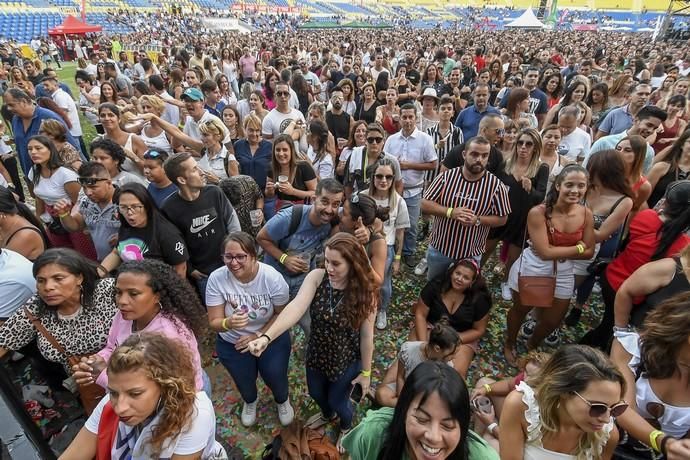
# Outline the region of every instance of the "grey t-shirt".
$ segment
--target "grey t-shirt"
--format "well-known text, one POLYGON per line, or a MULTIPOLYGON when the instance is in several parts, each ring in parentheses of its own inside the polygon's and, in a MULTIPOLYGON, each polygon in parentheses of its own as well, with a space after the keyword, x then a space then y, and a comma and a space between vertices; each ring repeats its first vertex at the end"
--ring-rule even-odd
POLYGON ((98 261, 102 261, 113 249, 110 243, 110 239, 114 236, 117 237, 120 226, 120 221, 117 215, 116 207, 112 202, 102 209, 85 195, 81 195, 78 202, 79 212, 83 217, 86 225, 89 231, 95 247, 98 261))
MULTIPOLYGON (((423 348, 427 342, 417 341, 409 341, 402 344, 399 354, 399 360, 404 367, 406 380, 409 375, 418 365, 427 360, 423 353, 423 348)), ((448 361, 448 365, 452 367, 453 366, 452 361, 448 361)))

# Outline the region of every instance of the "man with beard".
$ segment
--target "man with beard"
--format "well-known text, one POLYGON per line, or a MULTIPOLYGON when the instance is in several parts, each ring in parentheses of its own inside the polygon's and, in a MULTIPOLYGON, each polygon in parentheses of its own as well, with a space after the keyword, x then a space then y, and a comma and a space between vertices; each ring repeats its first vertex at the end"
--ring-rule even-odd
POLYGON ((484 137, 478 136, 467 141, 463 154, 464 162, 462 168, 454 168, 443 172, 435 178, 424 194, 421 207, 423 213, 435 216, 426 257, 428 266, 427 280, 431 280, 445 272, 449 265, 460 259, 472 258, 479 264, 486 245, 486 241, 490 228, 505 225, 508 215, 511 211, 507 189, 498 178, 486 170, 491 147, 490 141, 484 137))
POLYGON ((352 118, 348 113, 343 110, 344 96, 341 88, 333 88, 331 95, 331 108, 326 113, 326 123, 330 132, 333 136, 337 143, 337 147, 338 153, 341 149, 345 142, 340 139, 347 140, 349 137, 350 131, 350 127, 352 123, 352 118))
MULTIPOLYGON (((328 178, 320 181, 315 191, 316 195, 312 205, 295 205, 282 209, 267 222, 257 235, 257 242, 265 252, 264 262, 278 270, 290 287, 290 298, 294 299, 308 272, 315 267, 315 256, 321 252, 325 240, 331 235, 333 228, 337 223, 339 210, 344 198, 343 186, 334 179, 328 178)), ((308 337, 310 328, 310 317, 306 313, 299 323, 308 337)))
POLYGON ((334 86, 337 86, 339 82, 345 78, 349 78, 355 85, 357 76, 352 72, 352 55, 347 55, 342 58, 342 62, 341 69, 343 70, 330 71, 330 78, 334 86))

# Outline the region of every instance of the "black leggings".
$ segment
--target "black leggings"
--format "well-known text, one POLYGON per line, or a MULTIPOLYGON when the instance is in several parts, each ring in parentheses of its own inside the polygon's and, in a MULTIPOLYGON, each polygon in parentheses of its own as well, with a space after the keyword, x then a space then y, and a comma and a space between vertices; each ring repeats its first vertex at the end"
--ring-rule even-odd
POLYGON ((600 278, 601 291, 604 304, 604 311, 602 319, 599 325, 583 336, 579 343, 584 345, 588 345, 599 349, 606 352, 609 348, 613 333, 614 319, 614 305, 616 293, 610 284, 605 273, 600 278))

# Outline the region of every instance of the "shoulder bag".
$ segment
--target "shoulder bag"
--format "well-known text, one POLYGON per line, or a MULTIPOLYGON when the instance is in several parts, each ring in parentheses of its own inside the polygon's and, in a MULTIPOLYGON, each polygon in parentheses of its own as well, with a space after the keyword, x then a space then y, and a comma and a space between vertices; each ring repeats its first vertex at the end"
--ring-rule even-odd
MULTIPOLYGON (((557 262, 553 259, 553 274, 550 276, 531 276, 522 274, 522 264, 524 256, 524 249, 520 257, 520 262, 518 274, 518 282, 519 296, 521 304, 527 306, 543 308, 548 308, 552 306, 554 298, 556 284, 557 270, 557 262)), ((552 238, 553 227, 549 218, 546 219, 547 232, 549 243, 553 245, 552 238)), ((523 248, 526 241, 527 231, 526 227, 523 239, 523 248)))
MULTIPOLYGON (((70 368, 80 363, 80 356, 69 356, 66 351, 54 337, 43 325, 39 319, 29 311, 28 307, 24 307, 24 312, 33 325, 38 331, 56 350, 67 358, 70 368)), ((99 402, 105 395, 105 390, 100 386, 95 383, 90 383, 85 385, 79 385, 79 393, 82 404, 87 415, 91 414, 99 402)))

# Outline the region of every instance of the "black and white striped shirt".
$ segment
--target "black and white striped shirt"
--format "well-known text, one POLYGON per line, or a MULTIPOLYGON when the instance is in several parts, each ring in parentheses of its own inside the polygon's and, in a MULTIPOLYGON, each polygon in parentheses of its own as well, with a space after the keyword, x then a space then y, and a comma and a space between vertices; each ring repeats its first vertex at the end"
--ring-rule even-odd
POLYGON ((436 169, 427 171, 425 175, 425 181, 430 182, 438 175, 443 161, 452 148, 463 143, 463 135, 461 129, 451 124, 448 132, 443 137, 439 131, 439 126, 437 125, 428 129, 427 132, 432 138, 438 158, 438 163, 436 169), (445 141, 443 147, 439 144, 443 138, 445 141))

